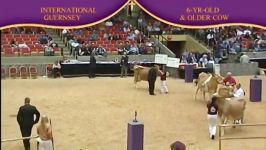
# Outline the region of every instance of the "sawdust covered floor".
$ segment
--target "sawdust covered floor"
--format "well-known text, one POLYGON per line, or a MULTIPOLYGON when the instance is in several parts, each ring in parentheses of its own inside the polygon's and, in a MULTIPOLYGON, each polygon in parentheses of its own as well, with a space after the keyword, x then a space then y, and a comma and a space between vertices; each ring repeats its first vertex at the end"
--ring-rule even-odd
MULTIPOLYGON (((125 150, 127 145, 127 122, 134 117, 134 111, 138 110, 138 119, 144 121, 144 150, 170 150, 170 144, 177 140, 184 142, 187 146, 187 150, 211 150, 218 149, 218 140, 210 140, 208 136, 208 129, 206 115, 206 102, 204 102, 201 93, 198 94, 198 100, 194 102, 195 85, 192 83, 184 83, 184 80, 168 78, 167 83, 170 91, 168 95, 159 93, 160 81, 158 77, 156 84, 156 96, 152 96, 148 95, 148 86, 147 82, 142 82, 138 84, 138 90, 133 87, 133 77, 124 78, 114 77, 99 77, 94 79, 90 79, 86 77, 72 78, 50 79, 40 77, 37 79, 8 79, 2 80, 1 91, 1 106, 2 110, 1 115, 2 120, 1 129, 1 138, 5 139, 21 137, 18 125, 16 121, 16 116, 18 109, 24 102, 25 97, 31 97, 31 104, 35 105, 39 110, 41 114, 45 114, 52 118, 52 122, 55 145, 56 150, 105 150, 109 149, 120 150, 125 150)), ((241 83, 246 92, 246 97, 248 101, 245 114, 245 123, 266 123, 266 76, 260 76, 263 80, 263 88, 262 102, 256 103, 249 102, 249 80, 251 77, 245 76, 235 78, 241 83)), ((261 150, 266 149, 266 139, 258 140, 236 140, 223 142, 223 148, 226 150, 261 150)), ((243 127, 234 129, 230 128, 226 129, 226 136, 266 136, 266 127, 243 127)), ((2 143, 2 150, 20 150, 24 148, 21 140, 14 142, 10 142, 2 143)), ((35 140, 31 140, 32 150, 36 149, 36 144, 35 140)), ((32 135, 36 135, 36 124, 32 131, 32 135)))

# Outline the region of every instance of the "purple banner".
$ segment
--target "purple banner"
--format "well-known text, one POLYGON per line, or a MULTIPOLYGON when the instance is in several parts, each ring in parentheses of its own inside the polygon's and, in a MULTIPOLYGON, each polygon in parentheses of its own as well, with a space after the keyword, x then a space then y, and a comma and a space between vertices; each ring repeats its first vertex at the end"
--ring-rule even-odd
POLYGON ((10 25, 23 24, 36 24, 58 26, 78 26, 92 24, 106 19, 112 15, 120 10, 127 4, 128 0, 67 0, 2 0, 0 7, 0 28, 10 25))
MULTIPOLYGON (((64 27, 77 27, 93 25, 108 18, 117 13, 131 0, 25 0, 3 0, 0 6, 0 29, 21 24, 33 24, 54 26, 63 28, 64 27)), ((136 3, 143 9, 151 15, 159 20, 169 24, 187 27, 201 27, 220 24, 236 24, 255 25, 266 28, 266 0, 260 0, 245 1, 235 0, 169 0, 165 1, 159 0, 135 0, 136 3)))
POLYGON ((228 23, 235 24, 251 24, 266 27, 266 0, 239 1, 241 0, 169 0, 165 1, 161 0, 136 0, 136 3, 143 9, 151 15, 162 21, 166 23, 178 25, 189 26, 202 26, 222 24, 228 23))

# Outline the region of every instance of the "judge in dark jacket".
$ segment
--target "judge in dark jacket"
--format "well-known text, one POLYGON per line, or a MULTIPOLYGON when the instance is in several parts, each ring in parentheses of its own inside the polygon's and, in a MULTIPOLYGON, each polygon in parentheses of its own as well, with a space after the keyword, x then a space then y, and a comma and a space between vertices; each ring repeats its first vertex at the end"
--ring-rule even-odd
MULTIPOLYGON (((20 127, 21 133, 23 138, 24 137, 30 137, 31 135, 31 131, 34 124, 38 123, 40 117, 40 113, 39 112, 35 106, 30 105, 30 98, 26 97, 25 100, 25 105, 21 106, 19 109, 17 116, 17 121, 20 127)), ((25 150, 30 150, 30 141, 29 139, 25 139, 24 141, 23 139, 23 145, 24 143, 25 150)))
POLYGON ((95 55, 95 51, 92 51, 90 57, 90 65, 89 78, 94 78, 95 77, 96 63, 95 55))
POLYGON ((151 68, 148 73, 148 77, 149 89, 149 94, 151 95, 155 95, 154 91, 155 83, 157 76, 157 74, 158 68, 155 66, 151 68))
POLYGON ((125 77, 123 76, 127 77, 128 65, 128 59, 129 59, 126 52, 124 52, 124 54, 121 58, 120 62, 121 70, 121 78, 125 77))

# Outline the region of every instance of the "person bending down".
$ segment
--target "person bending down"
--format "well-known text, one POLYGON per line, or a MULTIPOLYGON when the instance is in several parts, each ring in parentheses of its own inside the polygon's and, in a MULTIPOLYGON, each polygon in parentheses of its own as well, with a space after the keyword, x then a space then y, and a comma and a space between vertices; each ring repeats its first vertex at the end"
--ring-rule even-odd
POLYGON ((37 133, 39 136, 37 139, 37 140, 39 143, 39 150, 53 150, 52 139, 52 130, 48 120, 48 117, 44 115, 41 117, 41 121, 37 128, 37 133))

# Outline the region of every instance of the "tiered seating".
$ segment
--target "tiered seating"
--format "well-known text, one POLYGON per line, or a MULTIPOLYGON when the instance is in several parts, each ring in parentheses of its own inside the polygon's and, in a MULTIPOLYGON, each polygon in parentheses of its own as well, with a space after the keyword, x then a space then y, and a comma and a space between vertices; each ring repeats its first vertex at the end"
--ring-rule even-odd
MULTIPOLYGON (((118 35, 117 34, 120 36, 120 40, 109 40, 104 38, 104 32, 102 31, 96 31, 98 36, 97 40, 95 41, 89 41, 88 39, 91 33, 92 35, 93 31, 87 31, 86 29, 82 29, 82 35, 76 35, 75 33, 75 29, 71 29, 69 30, 70 34, 77 36, 79 36, 83 39, 85 43, 89 43, 93 42, 96 47, 100 45, 106 49, 108 54, 117 54, 117 45, 122 42, 123 43, 124 43, 129 40, 127 40, 128 33, 124 32, 119 32, 118 30, 121 25, 122 24, 115 24, 111 27, 109 27, 105 26, 106 32, 107 33, 114 35, 118 35)), ((133 40, 129 41, 131 44, 137 43, 138 42, 134 40, 132 41, 133 40)), ((152 52, 151 48, 147 48, 148 53, 149 52, 152 52)), ((59 30, 59 34, 61 35, 62 38, 62 30, 59 30)), ((64 38, 64 40, 69 47, 68 43, 64 38)), ((98 26, 94 27, 97 28, 97 27, 98 26)))
POLYGON ((19 55, 22 56, 39 55, 43 55, 44 47, 43 45, 39 44, 38 37, 38 35, 32 34, 2 34, 2 38, 1 43, 2 41, 1 48, 2 49, 1 54, 4 56, 15 56, 19 55), (19 48, 21 49, 15 48, 11 48, 10 46, 10 42, 14 40, 15 42, 19 42, 23 41, 27 44, 28 48, 19 48))

